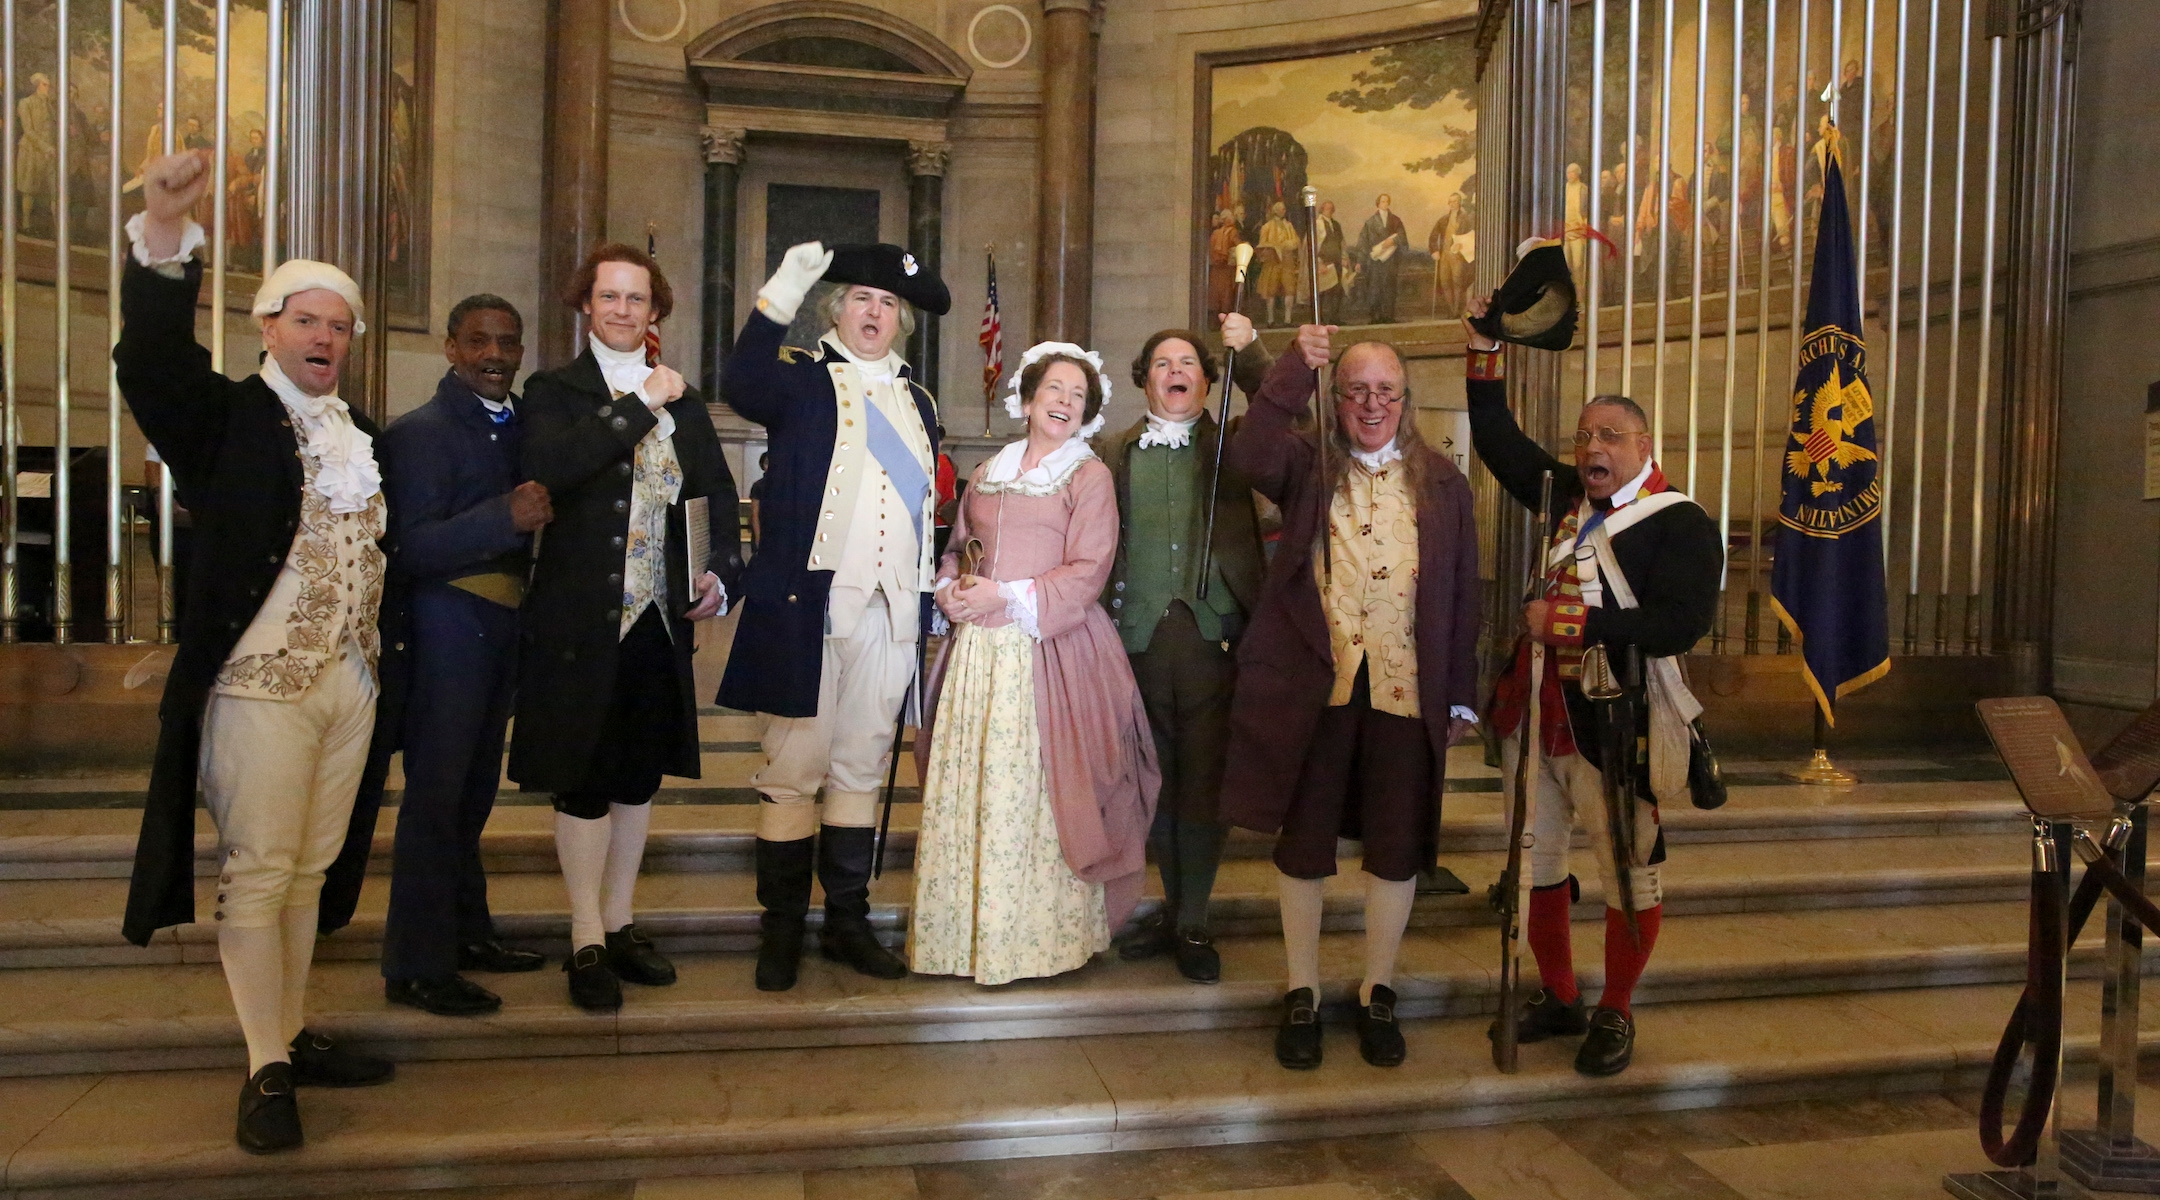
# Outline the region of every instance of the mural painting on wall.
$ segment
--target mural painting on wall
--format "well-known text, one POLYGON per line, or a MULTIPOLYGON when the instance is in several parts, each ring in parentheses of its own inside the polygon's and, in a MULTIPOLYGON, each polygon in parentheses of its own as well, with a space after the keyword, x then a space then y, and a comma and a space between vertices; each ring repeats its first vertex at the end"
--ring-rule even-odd
MULTIPOLYGON (((100 5, 76 4, 70 9, 67 143, 70 240, 77 248, 101 252, 107 240, 108 169, 116 143, 123 173, 122 219, 141 211, 141 167, 162 151, 164 0, 125 0, 122 13, 122 104, 116 123, 110 102, 113 61, 110 12, 100 5)), ((425 63, 431 60, 429 0, 397 0, 391 7, 393 85, 389 290, 392 325, 424 329, 427 321, 426 265, 428 241, 425 63)), ((227 124, 227 266, 243 276, 260 272, 265 199, 267 15, 264 0, 234 0, 231 6, 227 124)), ((15 106, 17 168, 13 203, 22 237, 48 243, 55 237, 61 106, 57 85, 56 5, 50 0, 29 0, 19 6, 15 106)), ((207 0, 181 0, 177 7, 175 148, 215 150, 215 6, 207 0)), ((213 201, 207 194, 194 216, 207 232, 213 227, 213 201)))
POLYGON ((1207 72, 1208 101, 1201 115, 1205 143, 1203 213, 1207 272, 1203 295, 1207 314, 1228 310, 1233 300, 1230 251, 1241 240, 1256 247, 1243 310, 1262 326, 1284 326, 1312 320, 1306 246, 1313 234, 1300 194, 1308 183, 1318 191, 1320 317, 1331 324, 1379 324, 1452 318, 1460 313, 1476 257, 1475 69, 1472 37, 1466 32, 1349 51, 1256 62, 1214 63, 1207 72))

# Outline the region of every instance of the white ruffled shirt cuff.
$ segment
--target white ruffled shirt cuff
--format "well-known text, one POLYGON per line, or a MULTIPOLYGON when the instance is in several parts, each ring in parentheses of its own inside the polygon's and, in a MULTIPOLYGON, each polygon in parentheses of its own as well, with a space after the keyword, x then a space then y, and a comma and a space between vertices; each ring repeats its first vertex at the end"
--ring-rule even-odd
POLYGON ((1006 616, 1021 628, 1027 635, 1036 640, 1041 640, 1036 587, 1033 579, 1024 579, 1019 581, 998 583, 999 594, 1006 600, 1006 616))
POLYGON ((179 279, 184 277, 186 262, 208 242, 203 227, 191 219, 185 221, 178 252, 170 257, 153 258, 146 245, 144 229, 147 216, 145 212, 135 214, 126 222, 125 229, 130 239, 132 254, 136 262, 168 278, 179 279))
POLYGON ((1450 707, 1450 718, 1464 720, 1474 725, 1478 723, 1478 717, 1475 711, 1467 706, 1455 705, 1450 707))

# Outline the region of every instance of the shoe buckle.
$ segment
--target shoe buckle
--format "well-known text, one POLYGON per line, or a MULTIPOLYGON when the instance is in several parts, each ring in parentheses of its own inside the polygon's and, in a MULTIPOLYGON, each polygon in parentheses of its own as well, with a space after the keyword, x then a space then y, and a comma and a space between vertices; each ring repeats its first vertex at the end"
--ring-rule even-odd
POLYGON ((1392 1023, 1394 1019, 1394 1005, 1376 1002, 1368 1006, 1369 1017, 1374 1021, 1392 1023))
POLYGON ((1294 1025, 1311 1024, 1317 1023, 1318 1014, 1315 1008, 1303 1006, 1292 1008, 1289 1018, 1289 1023, 1294 1025))
POLYGON ((288 1094, 291 1090, 291 1085, 283 1079, 274 1077, 262 1081, 257 1087, 257 1093, 265 1097, 275 1097, 288 1094))
POLYGON ((317 1033, 308 1035, 309 1039, 309 1047, 317 1051, 326 1052, 333 1048, 334 1042, 325 1035, 317 1033))

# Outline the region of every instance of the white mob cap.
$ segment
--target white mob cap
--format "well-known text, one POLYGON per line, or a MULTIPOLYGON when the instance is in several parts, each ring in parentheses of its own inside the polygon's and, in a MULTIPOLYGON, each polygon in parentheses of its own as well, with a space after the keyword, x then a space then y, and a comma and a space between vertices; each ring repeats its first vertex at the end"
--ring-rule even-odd
POLYGON ((278 266, 263 282, 256 295, 251 312, 256 317, 272 316, 281 312, 288 298, 302 292, 319 289, 331 291, 346 301, 354 315, 354 335, 366 333, 365 310, 358 286, 352 278, 334 265, 309 259, 290 259, 278 266))

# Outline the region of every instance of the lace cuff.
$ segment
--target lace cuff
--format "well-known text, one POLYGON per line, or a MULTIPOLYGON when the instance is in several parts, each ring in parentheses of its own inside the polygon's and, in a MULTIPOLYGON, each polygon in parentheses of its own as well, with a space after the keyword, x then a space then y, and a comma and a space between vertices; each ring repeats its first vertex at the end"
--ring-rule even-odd
POLYGON ((1031 578, 1013 582, 1002 582, 998 584, 999 593, 1006 601, 1006 616, 1032 638, 1041 640, 1035 582, 1031 578))
POLYGON ((147 213, 137 213, 126 222, 125 229, 131 242, 132 254, 136 262, 170 279, 183 279, 185 263, 208 241, 203 228, 191 218, 185 222, 178 251, 170 257, 153 259, 147 247, 144 232, 147 213))

